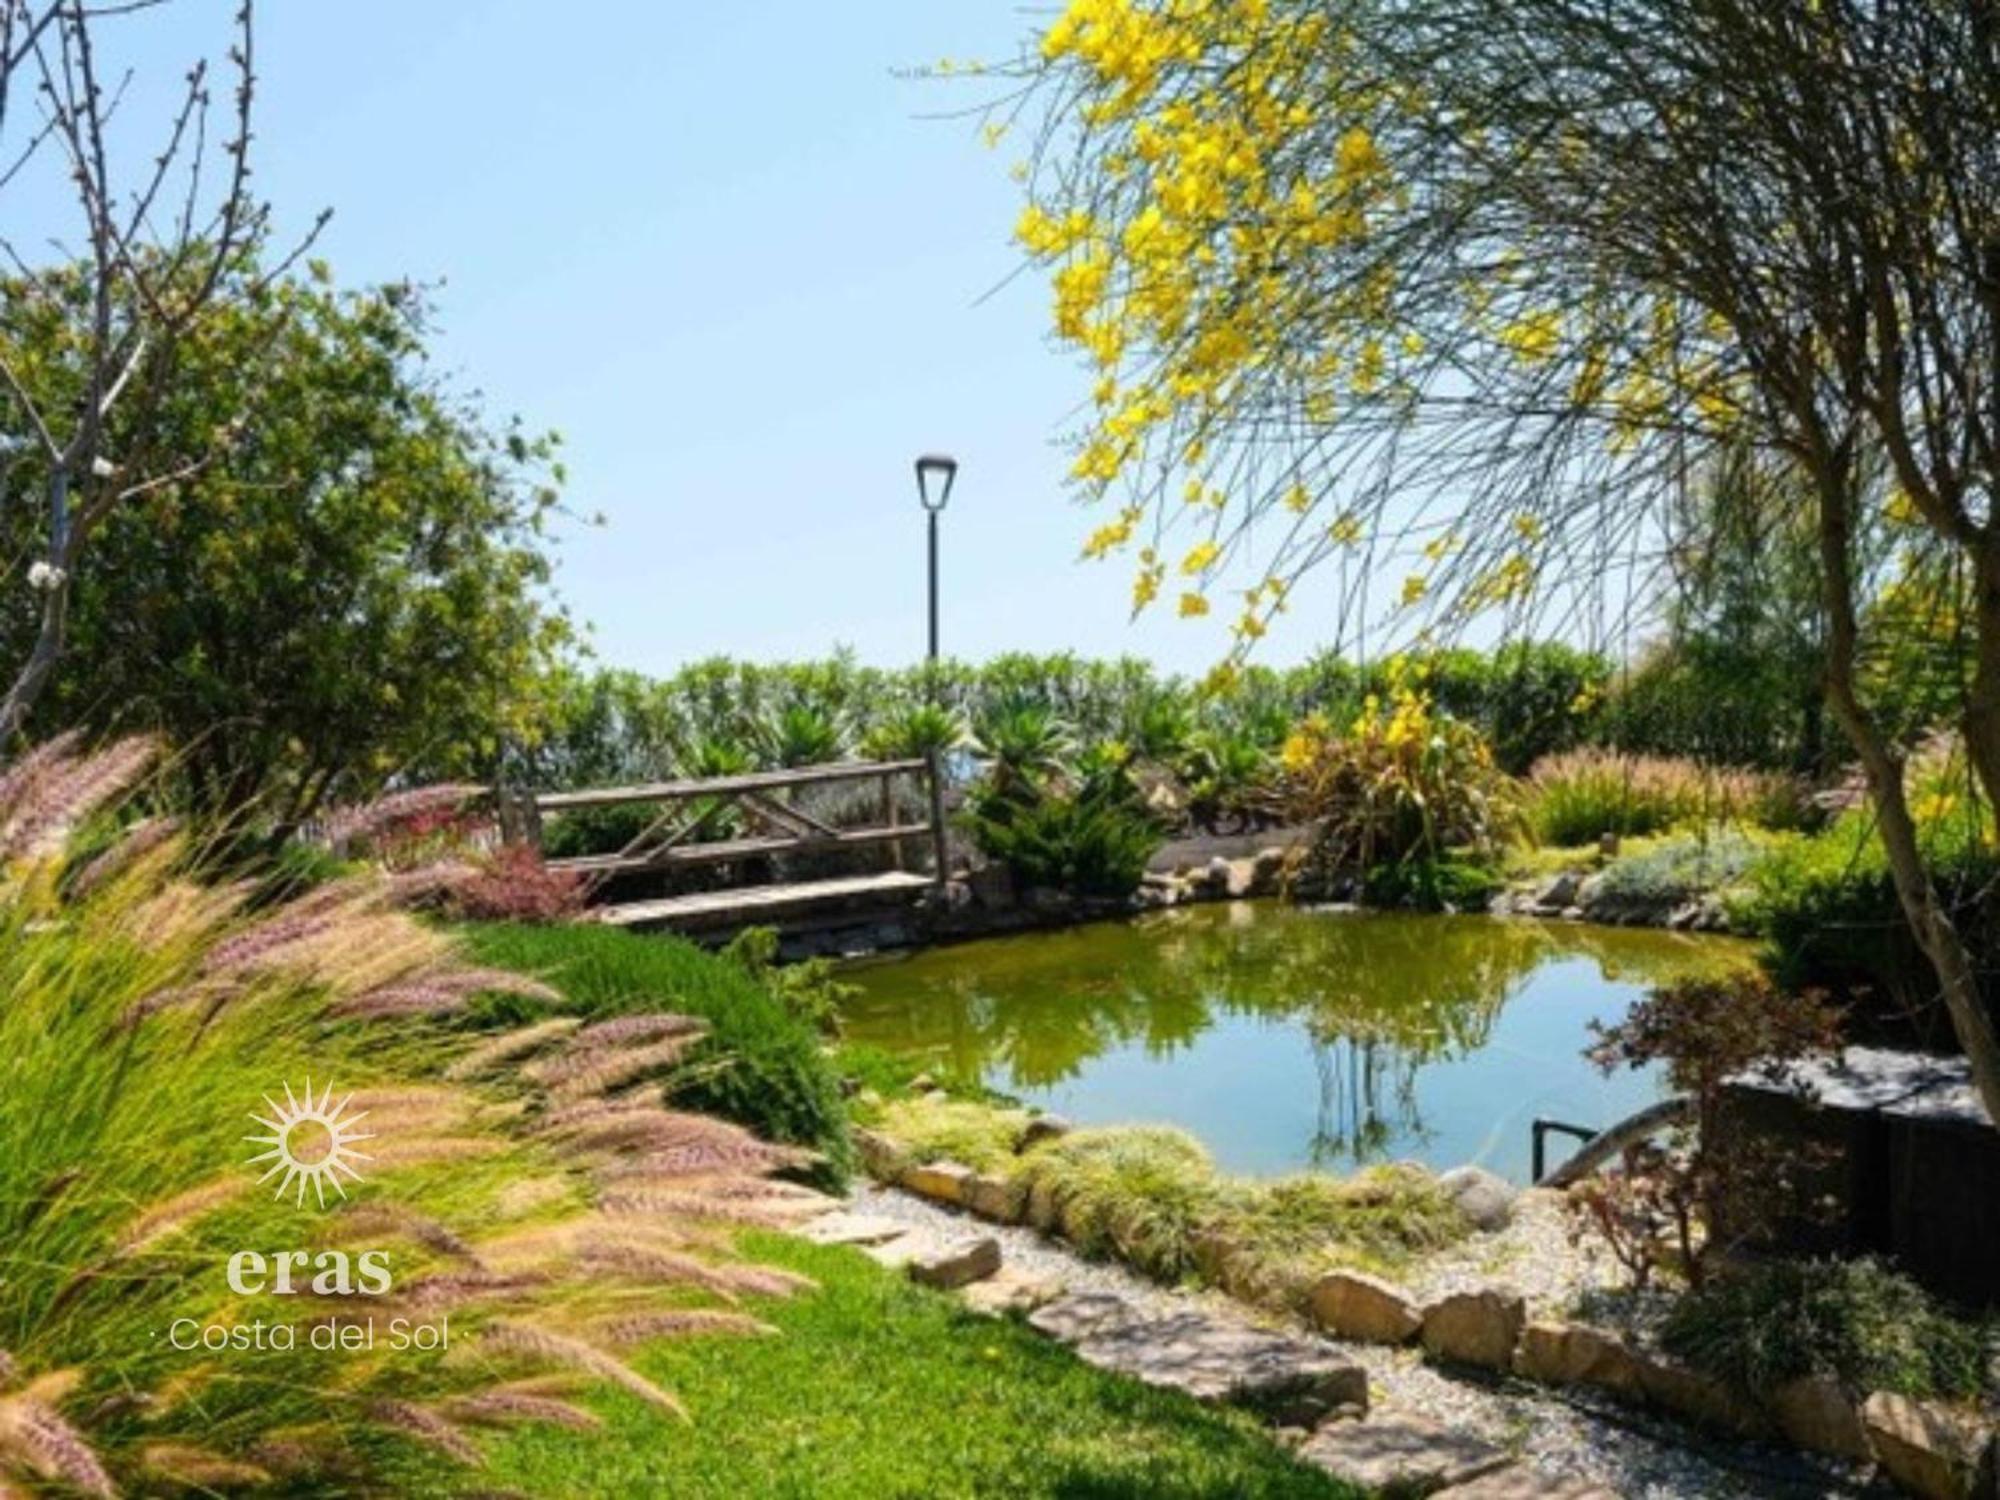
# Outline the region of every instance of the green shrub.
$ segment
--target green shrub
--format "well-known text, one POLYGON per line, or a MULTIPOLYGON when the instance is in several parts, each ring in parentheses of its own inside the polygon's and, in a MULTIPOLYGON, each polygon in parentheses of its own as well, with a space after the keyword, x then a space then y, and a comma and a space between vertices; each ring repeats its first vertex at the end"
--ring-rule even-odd
POLYGON ((1312 1173, 1235 1185, 1213 1225, 1220 1242, 1235 1247, 1227 1271, 1231 1290, 1255 1300, 1294 1305, 1321 1274, 1342 1264, 1393 1268, 1414 1255, 1448 1246, 1466 1236, 1472 1228, 1460 1209, 1429 1172, 1403 1163, 1369 1167, 1344 1180, 1312 1173))
POLYGON ((1197 1233, 1219 1207, 1219 1183, 1206 1150, 1186 1132, 1166 1127, 1141 1126, 1073 1131, 1022 1157, 1016 1175, 1034 1195, 1045 1195, 1056 1207, 1063 1234, 1085 1254, 1111 1256, 1163 1280, 1178 1281, 1195 1273, 1197 1233))
POLYGON ((1384 907, 1405 907, 1428 911, 1478 912, 1486 910, 1505 882, 1492 865, 1450 856, 1439 858, 1415 857, 1392 864, 1379 865, 1366 872, 1362 889, 1367 904, 1384 907))
MULTIPOLYGON (((1911 935, 1870 813, 1856 810, 1813 836, 1780 840, 1749 870, 1747 888, 1731 910, 1736 924, 1766 940, 1766 960, 1778 981, 1792 987, 1819 985, 1871 1001, 1858 1018, 1883 1021, 1922 1044, 1954 1048, 1956 1039, 1934 1005, 1935 982, 1929 962, 1911 935)), ((1927 865, 1957 928, 1972 946, 1979 971, 1991 975, 2000 956, 2000 913, 1994 905, 2000 886, 2000 850, 1978 830, 1956 820, 1930 816, 1919 825, 1927 865)), ((1920 814, 1937 806, 1933 798, 1916 798, 1920 814)), ((1987 1007, 2000 1013, 1990 990, 1987 1007)))
POLYGON ((1015 1147, 1030 1117, 1025 1111, 995 1108, 982 1103, 925 1095, 892 1100, 882 1106, 877 1121, 881 1130, 907 1148, 912 1162, 952 1161, 984 1171, 1011 1169, 1015 1164, 1015 1147))
POLYGON ((1681 1298, 1661 1328, 1665 1347, 1747 1391, 1762 1397, 1798 1376, 1832 1376, 1856 1393, 1884 1390, 1915 1397, 1972 1397, 1991 1380, 1989 1362, 2000 1349, 1992 1329, 1942 1308, 1916 1283, 1871 1258, 1853 1260, 1777 1261, 1681 1298))
POLYGON ((1393 697, 1385 702, 1371 696, 1352 723, 1340 727, 1318 718, 1301 722, 1281 751, 1292 815, 1316 825, 1306 864, 1311 883, 1325 886, 1384 865, 1470 852, 1475 859, 1493 856, 1517 828, 1516 783, 1496 768, 1490 748, 1475 727, 1436 710, 1417 673, 1397 678, 1393 697))
POLYGON ((1742 881, 1764 855, 1764 847, 1733 829, 1716 829, 1703 833, 1673 836, 1610 861, 1600 876, 1602 892, 1615 898, 1664 903, 1685 901, 1701 895, 1731 887, 1742 881))
POLYGON ((1083 896, 1114 898, 1129 895, 1140 883, 1150 859, 1164 839, 1153 820, 1120 795, 1093 787, 1073 794, 1029 792, 1018 795, 989 794, 978 798, 965 820, 980 852, 1008 867, 1022 886, 1052 888, 1083 896))
POLYGON ((489 1005, 481 1017, 488 1022, 511 1024, 549 1014, 580 1015, 588 1019, 663 1009, 702 1017, 711 1027, 674 1102, 743 1123, 769 1139, 810 1148, 825 1157, 824 1181, 843 1183, 852 1163, 846 1113, 834 1071, 812 1026, 739 966, 673 936, 642 936, 596 925, 533 926, 504 924, 468 926, 462 930, 467 949, 484 963, 539 977, 562 991, 569 1004, 558 1008, 516 999, 489 1005))

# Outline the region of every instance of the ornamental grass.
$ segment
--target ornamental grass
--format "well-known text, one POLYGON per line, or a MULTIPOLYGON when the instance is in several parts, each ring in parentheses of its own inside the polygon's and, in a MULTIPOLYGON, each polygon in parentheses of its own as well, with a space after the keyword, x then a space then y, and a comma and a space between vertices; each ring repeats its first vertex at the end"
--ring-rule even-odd
POLYGON ((768 1175, 808 1159, 730 1124, 667 1107, 654 1077, 702 1028, 681 1017, 639 1017, 592 1027, 549 1022, 488 1038, 452 1025, 475 998, 500 989, 556 1000, 537 980, 465 964, 451 939, 414 920, 398 904, 436 882, 353 875, 287 899, 208 875, 202 840, 167 819, 139 817, 136 795, 156 756, 143 739, 88 751, 64 737, 0 771, 0 1495, 47 1487, 92 1497, 226 1489, 294 1494, 380 1492, 414 1465, 479 1466, 487 1433, 523 1422, 592 1427, 591 1390, 617 1386, 677 1421, 680 1403, 626 1360, 643 1339, 755 1331, 732 1306, 743 1294, 785 1293, 801 1279, 740 1261, 729 1248, 733 1224, 783 1225, 822 1200, 768 1175), (353 1127, 346 1175, 275 1198, 252 1164, 252 1116, 294 1087, 353 1127), (311 1258, 286 1294, 267 1282, 235 1290, 226 1269, 239 1251, 272 1258, 294 1250, 311 1258), (312 1346, 333 1323, 372 1321, 376 1347, 343 1351, 312 1346), (396 1319, 407 1328, 449 1326, 448 1348, 389 1347, 396 1319), (199 1330, 254 1328, 263 1347, 200 1348, 199 1330), (372 1257, 381 1276, 372 1296, 328 1268, 372 1257))

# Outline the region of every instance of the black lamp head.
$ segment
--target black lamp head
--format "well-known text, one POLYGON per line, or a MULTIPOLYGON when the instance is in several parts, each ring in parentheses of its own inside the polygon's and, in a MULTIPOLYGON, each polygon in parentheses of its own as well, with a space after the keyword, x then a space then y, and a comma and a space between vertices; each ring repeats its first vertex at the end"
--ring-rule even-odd
POLYGON ((950 456, 938 454, 925 454, 915 460, 915 469, 920 500, 925 510, 935 513, 943 510, 949 498, 958 467, 957 461, 950 456))

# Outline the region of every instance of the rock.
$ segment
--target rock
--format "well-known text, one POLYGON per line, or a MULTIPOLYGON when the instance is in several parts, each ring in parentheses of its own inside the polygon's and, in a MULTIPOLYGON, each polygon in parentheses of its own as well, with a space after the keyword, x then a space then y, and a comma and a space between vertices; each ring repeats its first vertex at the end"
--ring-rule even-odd
POLYGON ((1621 1339, 1590 1326, 1556 1321, 1536 1321, 1523 1327, 1514 1357, 1514 1370, 1525 1378, 1547 1384, 1587 1384, 1633 1399, 1643 1396, 1643 1382, 1637 1358, 1621 1339))
POLYGON ((1877 1391, 1861 1407, 1861 1420, 1880 1464, 1900 1486, 1928 1500, 1985 1500, 1975 1487, 1981 1482, 1981 1459, 1991 1437, 1975 1419, 1940 1404, 1877 1391))
POLYGON ((1559 909, 1575 905, 1581 878, 1576 871, 1564 870, 1534 894, 1535 906, 1559 909))
POLYGON ((864 1128, 855 1128, 852 1135, 864 1168, 872 1177, 889 1184, 895 1184, 908 1164, 907 1153, 900 1143, 882 1133, 864 1128))
POLYGON ((1337 1271, 1320 1278, 1307 1296, 1312 1317, 1318 1327, 1341 1337, 1380 1344, 1401 1344, 1415 1337, 1423 1325, 1423 1313, 1405 1290, 1383 1279, 1359 1272, 1337 1271))
POLYGON ((967 1307, 982 1314, 997 1316, 1014 1313, 1026 1314, 1060 1296, 1064 1289, 1060 1281, 1052 1277, 1038 1276, 1003 1264, 995 1274, 961 1288, 959 1295, 967 1307))
POLYGON ((999 1174, 973 1172, 961 1184, 962 1204, 978 1217, 997 1223, 1012 1224, 1020 1222, 1026 1194, 1021 1185, 999 1174))
POLYGON ((1506 1227, 1511 1221, 1518 1189, 1493 1173, 1477 1166, 1465 1165, 1441 1174, 1436 1180, 1475 1228, 1489 1232, 1506 1227))
POLYGON ((914 1094, 925 1093, 937 1088, 938 1084, 934 1077, 927 1072, 920 1072, 910 1079, 907 1086, 909 1091, 914 1094))
POLYGON ((903 1222, 883 1217, 836 1210, 802 1225, 800 1235, 813 1243, 864 1246, 885 1243, 908 1232, 908 1226, 903 1222))
POLYGON ((990 1235, 961 1239, 927 1249, 911 1257, 906 1264, 909 1277, 922 1284, 945 1289, 957 1288, 993 1275, 1001 1266, 1001 1251, 998 1241, 990 1235))
POLYGON ((966 880, 977 903, 988 910, 1003 911, 1010 909, 1015 903, 1015 892, 1011 872, 1005 864, 994 863, 970 872, 966 880))
POLYGON ((1761 1436, 1769 1434, 1770 1424, 1752 1403, 1738 1395, 1722 1380, 1664 1354, 1651 1350, 1633 1353, 1646 1400, 1692 1422, 1743 1436, 1761 1436))
POLYGON ((1614 1491, 1584 1481, 1553 1478, 1522 1464, 1512 1464, 1472 1481, 1435 1492, 1431 1500, 1620 1500, 1614 1491))
POLYGON ((957 1163, 945 1161, 920 1164, 906 1168, 898 1183, 906 1190, 937 1202, 956 1205, 965 1202, 965 1184, 973 1176, 972 1169, 957 1163))
POLYGON ((1031 1117, 1022 1130, 1016 1145, 1017 1152, 1023 1152, 1043 1142, 1059 1138, 1069 1133, 1074 1128, 1066 1118, 1052 1114, 1045 1114, 1031 1117))
POLYGON ((1511 1460, 1505 1451, 1461 1432, 1451 1431, 1419 1416, 1396 1415, 1357 1421, 1333 1421, 1322 1426, 1296 1451, 1299 1459, 1369 1493, 1425 1494, 1445 1486, 1460 1485, 1506 1467, 1511 1460))
POLYGON ((1255 894, 1257 885, 1257 867, 1254 858, 1239 858, 1227 862, 1223 885, 1225 894, 1231 899, 1243 899, 1255 894))
POLYGON ((1028 889, 1022 897, 1022 903, 1029 911, 1041 916, 1050 917, 1067 916, 1075 904, 1068 892, 1053 887, 1037 886, 1028 889))
POLYGON ((1037 1311, 1028 1321, 1038 1331, 1065 1344, 1072 1344, 1097 1334, 1135 1325, 1145 1320, 1145 1313, 1128 1299, 1115 1293, 1086 1291, 1067 1295, 1037 1311))
POLYGON ((912 1230, 887 1241, 860 1246, 864 1253, 881 1265, 890 1269, 901 1269, 922 1253, 927 1253, 938 1248, 935 1237, 925 1232, 912 1230))
POLYGON ((1425 1348, 1436 1358, 1500 1370, 1511 1369, 1514 1350, 1527 1314, 1523 1297, 1503 1289, 1488 1288, 1448 1296, 1426 1308, 1421 1333, 1425 1348))
POLYGON ((1029 1325, 1070 1345, 1085 1362, 1213 1402, 1224 1402, 1255 1410, 1280 1425, 1316 1423, 1341 1406, 1367 1406, 1366 1372, 1322 1342, 1230 1324, 1197 1310, 1153 1313, 1111 1293, 1081 1293, 1062 1296, 1028 1316, 1029 1325))
POLYGON ((1825 1376, 1809 1376, 1792 1380, 1772 1393, 1770 1405, 1780 1430, 1796 1446, 1843 1459, 1866 1462, 1873 1456, 1859 1410, 1838 1380, 1825 1376))
POLYGON ((1222 894, 1227 892, 1231 874, 1231 862, 1220 854, 1210 858, 1199 877, 1211 894, 1222 894))

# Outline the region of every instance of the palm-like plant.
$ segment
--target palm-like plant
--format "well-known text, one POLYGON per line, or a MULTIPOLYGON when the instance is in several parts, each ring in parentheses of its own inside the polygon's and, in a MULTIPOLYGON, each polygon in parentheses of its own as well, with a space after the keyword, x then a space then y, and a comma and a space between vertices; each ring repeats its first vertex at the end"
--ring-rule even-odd
POLYGON ((922 759, 934 754, 947 755, 965 744, 967 733, 962 717, 949 709, 933 703, 920 703, 906 707, 875 727, 863 740, 864 753, 875 759, 922 759))
POLYGON ((821 764, 839 759, 847 750, 850 738, 845 724, 833 713, 804 702, 794 702, 763 718, 757 726, 756 735, 764 760, 774 766, 788 768, 821 764))
POLYGON ((1156 691, 1143 698, 1129 716, 1123 737, 1138 758, 1163 764, 1172 764, 1185 751, 1196 730, 1196 721, 1191 702, 1184 696, 1165 691, 1156 691))
POLYGON ((1065 771, 1075 746, 1073 734, 1066 722, 1040 703, 1016 702, 1000 705, 981 718, 975 727, 975 753, 986 763, 992 792, 1005 796, 1031 792, 1065 771))

